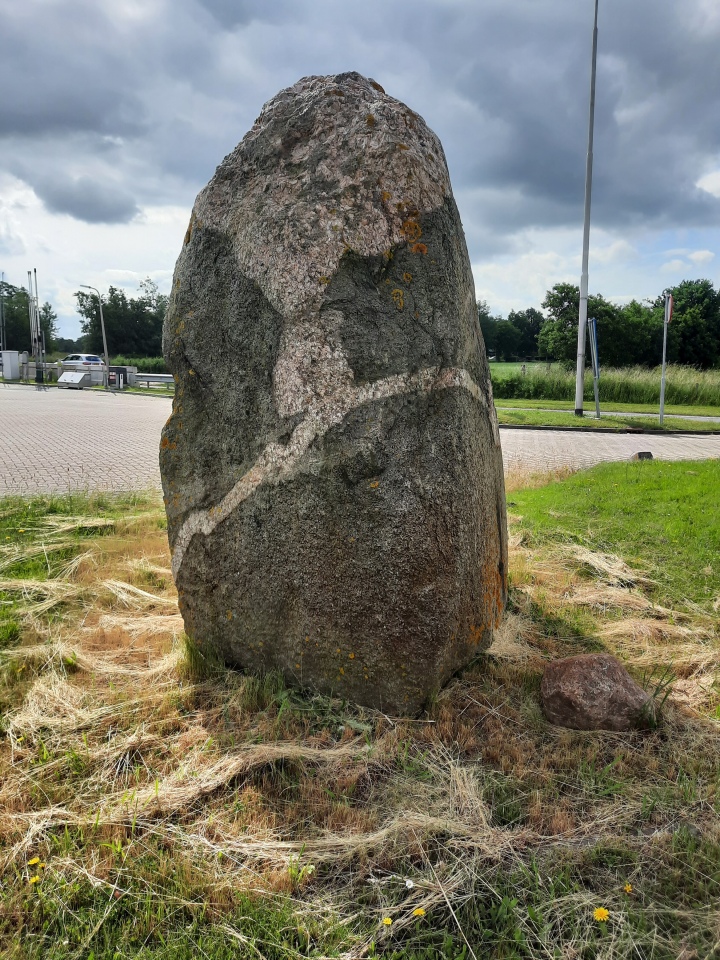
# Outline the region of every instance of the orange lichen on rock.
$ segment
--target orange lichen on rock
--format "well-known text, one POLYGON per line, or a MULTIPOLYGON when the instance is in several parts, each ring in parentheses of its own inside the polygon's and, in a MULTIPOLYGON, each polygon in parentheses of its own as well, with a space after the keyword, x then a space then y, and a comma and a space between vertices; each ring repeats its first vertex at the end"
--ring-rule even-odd
POLYGON ((416 243, 412 245, 411 250, 412 253, 419 253, 424 255, 427 254, 428 250, 427 246, 423 243, 416 243))
POLYGON ((391 296, 395 305, 398 310, 403 310, 404 306, 404 293, 401 289, 397 288, 391 292, 391 296))
POLYGON ((401 232, 408 241, 418 241, 422 235, 422 229, 417 221, 413 219, 406 219, 401 226, 401 232))

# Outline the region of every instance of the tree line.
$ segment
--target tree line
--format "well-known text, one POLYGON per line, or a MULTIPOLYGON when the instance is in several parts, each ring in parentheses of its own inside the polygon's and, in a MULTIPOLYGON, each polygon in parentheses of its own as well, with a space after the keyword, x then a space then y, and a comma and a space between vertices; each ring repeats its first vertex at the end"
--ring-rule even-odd
MULTIPOLYGON (((492 316, 485 301, 478 302, 478 316, 488 354, 499 360, 545 359, 575 364, 579 305, 579 286, 569 283, 557 283, 547 293, 540 307, 510 312, 507 318, 492 316)), ((588 315, 596 317, 600 363, 611 368, 633 365, 657 366, 662 356, 664 293, 654 300, 617 305, 598 294, 588 298, 588 315)), ((668 290, 674 297, 674 315, 668 330, 668 362, 706 368, 720 366, 720 293, 709 280, 686 280, 668 290)), ((110 356, 160 357, 162 346, 162 327, 168 299, 149 278, 142 281, 135 297, 111 285, 103 297, 103 314, 110 356)), ((83 336, 74 341, 58 336, 56 314, 47 301, 39 310, 47 351, 79 351, 102 354, 103 346, 96 295, 80 291, 75 294, 83 336)), ((7 349, 23 351, 31 348, 27 289, 4 282, 0 284, 3 303, 7 349)))
MULTIPOLYGON (((123 290, 110 286, 107 294, 103 294, 103 315, 109 354, 113 356, 122 355, 128 357, 159 357, 162 352, 162 328, 168 301, 167 295, 161 294, 152 279, 147 278, 140 283, 138 295, 134 297, 130 296, 123 290)), ((103 347, 101 326, 96 295, 79 291, 75 295, 81 320, 82 340, 87 352, 102 353, 103 347)))
MULTIPOLYGON (((112 286, 102 295, 103 315, 109 354, 113 356, 122 355, 133 357, 160 357, 162 350, 162 327, 168 299, 166 295, 160 293, 156 284, 148 278, 141 282, 137 296, 128 295, 124 290, 112 286)), ((47 353, 80 351, 102 355, 103 344, 97 298, 95 294, 78 291, 75 295, 77 303, 82 335, 76 340, 60 337, 57 328, 57 316, 49 303, 45 302, 39 310, 47 353)), ((27 351, 31 350, 30 335, 28 293, 26 289, 4 282, 0 286, 5 322, 6 348, 10 350, 27 351)))
MULTIPOLYGON (((664 292, 654 300, 642 302, 635 300, 621 306, 608 301, 601 295, 588 296, 588 316, 597 319, 598 352, 601 364, 610 367, 638 365, 652 367, 661 363, 665 293, 672 293, 674 301, 673 317, 668 329, 667 358, 669 363, 688 365, 704 369, 720 366, 720 293, 709 280, 686 280, 664 292)), ((573 364, 576 360, 579 305, 579 287, 570 283, 557 283, 549 290, 541 304, 542 311, 534 308, 510 312, 507 318, 492 316, 485 301, 478 302, 478 316, 488 354, 499 360, 520 360, 543 359, 573 364)))
MULTIPOLYGON (((31 338, 29 314, 29 298, 27 290, 23 287, 17 287, 3 280, 0 284, 0 298, 4 324, 5 335, 4 339, 6 350, 31 351, 31 338)), ((45 336, 45 342, 47 353, 57 348, 58 335, 57 330, 57 316, 48 301, 39 308, 41 327, 45 336)))

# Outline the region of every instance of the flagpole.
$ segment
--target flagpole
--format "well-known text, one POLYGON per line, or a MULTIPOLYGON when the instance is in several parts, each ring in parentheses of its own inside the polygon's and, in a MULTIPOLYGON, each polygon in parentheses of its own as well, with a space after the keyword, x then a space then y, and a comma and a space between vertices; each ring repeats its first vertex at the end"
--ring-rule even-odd
POLYGON ((595 92, 596 77, 598 0, 595 0, 594 24, 593 33, 589 119, 588 144, 586 164, 583 241, 578 334, 575 406, 575 414, 583 417, 583 400, 585 357, 585 331, 587 323, 588 297, 588 271, 590 220, 592 181, 595 92))

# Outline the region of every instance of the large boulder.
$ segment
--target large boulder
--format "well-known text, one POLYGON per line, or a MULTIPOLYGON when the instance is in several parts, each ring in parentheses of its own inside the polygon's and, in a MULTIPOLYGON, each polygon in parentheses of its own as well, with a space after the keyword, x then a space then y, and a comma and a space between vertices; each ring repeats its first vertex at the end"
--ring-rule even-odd
POLYGON ((506 602, 507 537, 502 461, 487 362, 479 328, 469 259, 441 144, 416 113, 355 72, 337 76, 305 78, 266 104, 257 122, 196 200, 176 269, 164 333, 164 355, 177 380, 173 412, 162 434, 161 466, 175 579, 187 633, 195 643, 245 670, 280 670, 289 682, 397 713, 415 714, 433 691, 489 644, 506 602))

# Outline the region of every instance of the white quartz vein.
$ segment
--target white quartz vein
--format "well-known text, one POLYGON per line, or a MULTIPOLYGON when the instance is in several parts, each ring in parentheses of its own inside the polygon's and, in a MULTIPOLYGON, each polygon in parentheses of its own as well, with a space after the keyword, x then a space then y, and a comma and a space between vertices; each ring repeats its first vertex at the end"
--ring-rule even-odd
MULTIPOLYGON (((364 385, 347 389, 333 395, 320 398, 311 404, 304 419, 295 429, 287 444, 269 443, 252 466, 216 506, 192 512, 184 521, 177 536, 173 552, 172 565, 173 575, 177 577, 190 541, 196 534, 209 535, 244 501, 262 484, 278 484, 291 475, 299 461, 314 441, 340 422, 353 410, 365 403, 417 391, 427 392, 452 388, 464 388, 485 407, 487 399, 466 369, 430 367, 411 374, 398 374, 364 385)), ((495 442, 500 443, 494 406, 488 412, 492 423, 495 442)))

